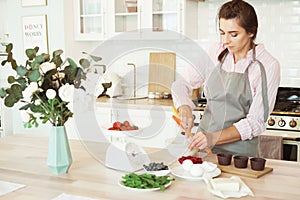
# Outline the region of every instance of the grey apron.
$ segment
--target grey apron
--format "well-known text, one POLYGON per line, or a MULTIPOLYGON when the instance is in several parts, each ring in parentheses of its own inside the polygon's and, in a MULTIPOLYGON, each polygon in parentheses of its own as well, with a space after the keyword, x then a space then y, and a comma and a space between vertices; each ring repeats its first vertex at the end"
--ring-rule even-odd
MULTIPOLYGON (((246 117, 249 111, 252 101, 252 95, 248 75, 248 70, 250 65, 257 63, 260 68, 262 80, 262 95, 263 99, 264 119, 266 121, 269 114, 269 110, 267 94, 267 83, 265 70, 261 62, 256 60, 255 49, 254 47, 252 60, 246 69, 245 73, 227 72, 222 69, 222 65, 228 53, 224 56, 222 60, 212 73, 207 82, 205 87, 207 103, 202 120, 200 122, 198 130, 208 134, 217 131, 225 129, 231 126, 236 122, 246 117)), ((257 156, 258 146, 258 138, 256 137, 250 140, 238 141, 220 145, 215 145, 212 149, 214 153, 223 153, 228 152, 236 155, 257 156)))

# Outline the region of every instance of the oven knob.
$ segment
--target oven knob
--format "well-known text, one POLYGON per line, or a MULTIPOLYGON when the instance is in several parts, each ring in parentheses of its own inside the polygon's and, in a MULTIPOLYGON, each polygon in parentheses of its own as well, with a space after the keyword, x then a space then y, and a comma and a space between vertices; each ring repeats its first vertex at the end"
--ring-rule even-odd
POLYGON ((294 128, 295 127, 297 126, 297 122, 293 119, 289 122, 290 127, 294 128))
POLYGON ((268 125, 270 126, 274 126, 275 124, 275 120, 270 117, 270 119, 268 121, 268 125))
POLYGON ((280 127, 284 127, 286 124, 286 122, 281 118, 278 122, 278 124, 280 127))

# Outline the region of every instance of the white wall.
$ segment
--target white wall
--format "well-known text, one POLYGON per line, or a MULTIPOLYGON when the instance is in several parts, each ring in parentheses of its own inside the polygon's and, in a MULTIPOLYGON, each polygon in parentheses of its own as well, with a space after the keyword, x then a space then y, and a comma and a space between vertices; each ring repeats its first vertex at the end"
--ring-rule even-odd
MULTIPOLYGON (((100 44, 100 42, 75 41, 74 36, 74 0, 48 0, 48 6, 26 7, 21 7, 21 0, 0 0, 0 5, 2 9, 0 15, 1 19, 5 19, 0 23, 0 39, 4 33, 9 33, 9 40, 14 43, 14 50, 16 59, 21 61, 25 59, 23 46, 21 20, 23 16, 38 15, 42 15, 46 14, 48 18, 48 33, 49 51, 51 52, 56 49, 60 49, 64 50, 64 55, 71 57, 76 61, 82 56, 81 52, 84 51, 90 52, 100 44)), ((259 17, 259 30, 257 42, 263 42, 268 50, 279 59, 282 69, 282 78, 281 85, 299 87, 300 83, 300 68, 299 70, 300 60, 298 58, 300 54, 300 0, 295 0, 291 1, 287 0, 249 0, 249 2, 255 6, 259 17)), ((194 16, 199 18, 198 23, 199 24, 198 37, 201 38, 197 41, 205 48, 218 39, 215 18, 218 7, 225 1, 223 0, 205 0, 207 1, 198 3, 199 16, 194 16)), ((14 130, 15 133, 25 132, 36 133, 49 131, 45 128, 40 132, 41 127, 37 129, 31 129, 23 130, 18 114, 17 110, 14 114, 16 127, 14 130)), ((118 67, 125 67, 126 62, 133 61, 132 58, 124 58, 117 61, 113 66, 118 72, 118 67)), ((148 62, 148 57, 142 56, 134 58, 137 66, 144 65, 148 62)), ((179 62, 178 71, 182 71, 184 67, 184 63, 179 62)), ((146 77, 148 73, 144 73, 146 77)))

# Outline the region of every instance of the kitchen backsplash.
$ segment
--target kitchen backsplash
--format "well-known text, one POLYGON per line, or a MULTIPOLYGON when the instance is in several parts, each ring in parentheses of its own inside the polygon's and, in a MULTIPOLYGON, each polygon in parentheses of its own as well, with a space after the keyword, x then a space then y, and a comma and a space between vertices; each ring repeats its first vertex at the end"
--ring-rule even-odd
MULTIPOLYGON (((300 53, 300 0, 248 0, 255 8, 259 19, 258 23, 259 23, 258 33, 256 43, 263 43, 268 51, 278 59, 281 65, 281 86, 298 87, 300 86, 300 61, 299 57, 300 53)), ((204 46, 210 43, 217 38, 216 35, 216 22, 215 22, 217 10, 224 0, 208 0, 204 3, 199 3, 199 14, 206 16, 202 20, 207 20, 210 22, 205 24, 202 30, 208 30, 208 32, 200 31, 200 35, 204 42, 204 46)))
MULTIPOLYGON (((263 43, 265 47, 272 55, 278 59, 281 65, 281 86, 298 87, 300 86, 300 61, 299 57, 300 53, 300 0, 248 0, 255 8, 257 12, 259 20, 259 27, 256 42, 259 43, 263 43)), ((128 54, 119 59, 114 63, 112 63, 110 70, 114 71, 123 77, 122 84, 130 87, 133 86, 133 78, 132 69, 126 64, 129 62, 135 63, 137 67, 137 79, 138 93, 142 95, 147 94, 147 89, 148 71, 145 70, 149 63, 149 50, 139 50, 139 51, 128 54)), ((225 0, 207 0, 204 2, 198 2, 199 19, 198 21, 199 25, 198 36, 199 40, 196 41, 199 45, 205 49, 207 49, 210 45, 219 40, 219 35, 217 29, 216 15, 219 7, 225 0)), ((176 77, 183 73, 184 69, 188 63, 177 57, 176 64, 176 77)))

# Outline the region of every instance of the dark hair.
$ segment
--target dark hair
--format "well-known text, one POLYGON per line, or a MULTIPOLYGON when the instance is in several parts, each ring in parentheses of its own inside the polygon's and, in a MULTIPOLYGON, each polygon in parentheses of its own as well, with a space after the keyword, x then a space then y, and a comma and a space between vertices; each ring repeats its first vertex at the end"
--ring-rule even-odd
MULTIPOLYGON (((223 4, 219 10, 218 17, 218 21, 222 18, 227 20, 228 19, 237 19, 237 23, 243 28, 245 29, 247 33, 252 33, 253 35, 252 39, 254 40, 256 38, 258 26, 258 22, 256 13, 254 8, 248 3, 242 0, 232 0, 228 2, 224 4, 223 4)), ((218 57, 219 62, 228 51, 226 48, 218 57)))

